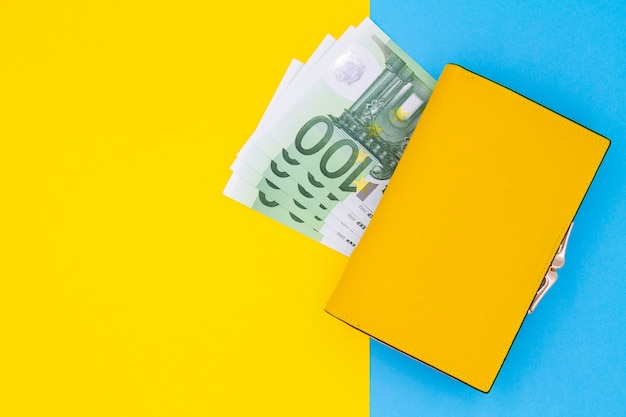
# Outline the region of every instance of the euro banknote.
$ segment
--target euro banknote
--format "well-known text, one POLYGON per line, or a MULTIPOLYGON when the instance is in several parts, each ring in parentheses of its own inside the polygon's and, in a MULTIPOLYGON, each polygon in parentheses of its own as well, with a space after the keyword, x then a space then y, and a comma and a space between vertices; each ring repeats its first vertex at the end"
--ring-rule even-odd
POLYGON ((403 51, 379 28, 367 18, 357 28, 350 28, 337 40, 327 37, 304 66, 291 65, 257 128, 239 152, 231 168, 233 173, 225 194, 270 217, 346 255, 350 254, 369 224, 434 87, 435 80, 403 51))

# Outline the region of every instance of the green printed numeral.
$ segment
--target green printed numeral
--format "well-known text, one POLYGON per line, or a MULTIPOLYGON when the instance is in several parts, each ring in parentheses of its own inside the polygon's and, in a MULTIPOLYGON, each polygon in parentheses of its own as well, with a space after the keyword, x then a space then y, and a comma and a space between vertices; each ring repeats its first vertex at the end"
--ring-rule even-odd
MULTIPOLYGON (((322 174, 328 178, 339 178, 346 174, 357 162, 359 153, 359 147, 353 140, 347 139, 341 139, 331 145, 324 153, 321 158, 319 167, 322 174), (340 149, 346 147, 350 148, 350 156, 340 167, 334 170, 330 170, 328 166, 331 159, 340 149)), ((328 117, 322 116, 316 116, 304 124, 296 135, 295 144, 296 149, 303 155, 309 156, 315 154, 323 149, 328 144, 334 133, 334 124, 328 117), (305 137, 311 129, 320 124, 325 125, 324 134, 311 145, 307 146, 304 142, 305 137)), ((373 158, 368 155, 344 180, 339 186, 339 189, 345 192, 356 192, 357 188, 352 184, 363 172, 369 165, 373 158)))

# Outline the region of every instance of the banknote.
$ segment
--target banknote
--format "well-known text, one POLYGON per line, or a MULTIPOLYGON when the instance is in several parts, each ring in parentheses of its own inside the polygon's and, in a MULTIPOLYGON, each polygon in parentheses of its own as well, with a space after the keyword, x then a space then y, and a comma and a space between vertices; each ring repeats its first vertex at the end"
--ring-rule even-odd
POLYGON ((265 120, 263 129, 253 139, 253 144, 272 161, 266 170, 269 177, 272 166, 306 189, 321 204, 343 221, 352 225, 352 231, 365 230, 384 192, 386 186, 410 138, 435 84, 435 80, 396 45, 368 18, 349 37, 339 39, 317 64, 307 77, 298 83, 296 93, 286 96, 280 107, 265 120))
MULTIPOLYGON (((323 218, 325 222, 329 224, 336 229, 345 231, 351 238, 358 239, 354 232, 344 222, 329 214, 329 210, 322 204, 312 199, 311 195, 303 185, 293 182, 284 172, 279 170, 276 164, 268 160, 254 145, 255 139, 271 112, 267 111, 255 132, 238 154, 238 159, 244 160, 243 164, 254 167, 259 173, 264 173, 266 181, 262 182, 260 187, 265 194, 266 198, 273 192, 266 187, 280 188, 295 198, 293 203, 299 207, 304 206, 318 218, 323 218), (272 168, 267 171, 267 167, 272 168)), ((288 85, 286 93, 281 97, 292 97, 300 88, 300 81, 304 79, 335 43, 333 38, 327 35, 307 62, 306 66, 300 71, 291 84, 281 81, 281 87, 288 85)), ((344 33, 341 38, 343 42, 352 35, 355 29, 350 26, 344 33)), ((241 165, 236 161, 231 167, 232 171, 237 171, 236 167, 241 165)), ((292 212, 297 215, 298 208, 293 208, 292 212)), ((308 218, 303 215, 303 219, 308 218)), ((285 208, 290 209, 287 205, 285 208)), ((280 107, 279 103, 276 107, 280 107)))
MULTIPOLYGON (((274 219, 346 255, 353 249, 358 238, 337 221, 324 222, 312 212, 299 203, 295 198, 287 195, 272 184, 261 177, 241 160, 237 159, 231 166, 233 174, 224 191, 225 195, 274 219), (257 196, 256 201, 252 196, 257 196)), ((305 65, 294 59, 290 64, 265 111, 262 119, 256 130, 263 126, 263 122, 279 104, 289 88, 298 78, 307 73, 305 65)), ((332 36, 327 35, 307 62, 309 67, 318 61, 332 45, 335 41, 332 36)))
MULTIPOLYGON (((344 241, 348 240, 351 242, 357 241, 361 238, 350 231, 346 225, 342 224, 333 216, 329 216, 324 220, 298 201, 299 196, 293 196, 286 193, 249 166, 244 163, 240 160, 236 160, 231 167, 237 177, 255 189, 258 193, 262 202, 271 201, 277 203, 289 212, 293 217, 306 224, 316 231, 319 231, 329 239, 336 239, 340 244, 344 241)), ((248 201, 248 197, 244 198, 248 201)))
POLYGON ((341 220, 322 204, 304 187, 293 180, 288 173, 280 171, 274 163, 262 152, 254 147, 249 147, 249 153, 246 158, 237 158, 230 167, 233 171, 243 176, 249 182, 267 195, 271 195, 274 190, 279 190, 291 197, 292 202, 284 205, 288 210, 290 205, 296 205, 295 215, 299 208, 304 208, 313 215, 317 221, 322 220, 337 230, 344 231, 348 236, 358 240, 363 232, 341 220))
MULTIPOLYGON (((347 240, 353 242, 359 238, 336 219, 327 219, 323 222, 319 216, 326 217, 327 213, 322 213, 320 208, 317 213, 315 209, 311 210, 297 201, 303 197, 289 196, 280 190, 268 179, 259 178, 258 174, 254 174, 247 163, 238 157, 231 166, 231 170, 235 173, 239 184, 243 181, 258 188, 263 197, 260 201, 270 201, 277 202, 299 221, 303 221, 315 230, 320 231, 331 239, 337 239, 340 246, 347 240)), ((268 106, 261 121, 257 127, 257 131, 263 126, 263 122, 275 107, 279 107, 281 99, 288 94, 289 88, 295 84, 306 75, 314 64, 319 61, 334 43, 335 39, 327 34, 305 65, 296 60, 292 61, 268 106)), ((231 186, 229 197, 236 199, 238 195, 232 191, 231 186)), ((350 27, 345 33, 351 32, 354 28, 350 27)), ((245 144, 239 154, 246 150, 245 144)), ((264 214, 271 216, 266 210, 264 214)), ((247 144, 253 143, 250 139, 247 144)))
MULTIPOLYGON (((263 129, 264 122, 268 120, 276 108, 280 108, 281 100, 294 94, 295 89, 302 79, 306 77, 315 66, 335 43, 337 41, 330 35, 326 35, 308 60, 303 65, 300 61, 293 59, 283 76, 278 87, 273 96, 257 127, 250 137, 237 154, 238 158, 243 153, 248 153, 247 147, 255 142, 255 136, 263 129)), ((345 33, 350 33, 355 28, 349 28, 345 33)))
MULTIPOLYGON (((254 185, 260 184, 265 195, 271 197, 277 187, 270 177, 263 181, 257 181, 255 178, 251 180, 249 167, 256 168, 257 172, 261 173, 266 169, 267 161, 262 161, 260 166, 257 156, 261 156, 257 149, 247 149, 250 147, 254 148, 253 144, 255 136, 262 127, 264 122, 276 107, 280 107, 280 100, 289 95, 290 88, 298 84, 299 81, 309 73, 311 68, 319 61, 335 42, 335 38, 327 34, 314 52, 304 65, 296 61, 291 63, 282 79, 280 84, 269 105, 255 131, 239 152, 236 161, 230 166, 231 170, 250 183, 254 185), (241 168, 245 172, 238 172, 241 168), (251 157, 250 162, 246 156, 251 157)), ((300 211, 301 217, 298 212, 302 207, 306 207, 296 199, 296 195, 294 194, 290 205, 296 215, 306 220, 310 217, 300 211)), ((318 216, 325 216, 326 213, 316 213, 313 209, 313 217, 318 216)), ((349 28, 347 32, 353 30, 353 28, 349 28)), ((285 208, 290 209, 288 203, 285 208)), ((280 199, 281 195, 275 196, 280 199)))
POLYGON ((356 244, 346 239, 341 240, 339 235, 334 236, 325 230, 319 231, 315 230, 303 222, 298 218, 275 202, 266 198, 264 194, 256 189, 240 178, 236 174, 232 174, 223 192, 223 194, 299 232, 306 236, 319 242, 342 254, 349 256, 356 244))
POLYGON ((356 28, 350 27, 336 42, 330 35, 325 38, 304 66, 293 60, 256 130, 239 152, 231 167, 233 173, 224 194, 348 256, 356 245, 370 222, 434 87, 435 80, 392 41, 368 18, 356 28))

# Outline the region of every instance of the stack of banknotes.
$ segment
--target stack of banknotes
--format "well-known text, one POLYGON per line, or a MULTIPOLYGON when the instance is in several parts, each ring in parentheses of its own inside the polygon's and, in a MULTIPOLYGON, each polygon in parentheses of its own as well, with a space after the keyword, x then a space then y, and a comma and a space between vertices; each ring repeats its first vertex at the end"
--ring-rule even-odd
POLYGON ((351 27, 337 40, 328 35, 305 64, 295 60, 289 66, 262 119, 231 165, 232 175, 224 191, 225 195, 349 257, 367 228, 435 85, 435 80, 394 43, 371 20, 366 19, 357 28, 351 27))

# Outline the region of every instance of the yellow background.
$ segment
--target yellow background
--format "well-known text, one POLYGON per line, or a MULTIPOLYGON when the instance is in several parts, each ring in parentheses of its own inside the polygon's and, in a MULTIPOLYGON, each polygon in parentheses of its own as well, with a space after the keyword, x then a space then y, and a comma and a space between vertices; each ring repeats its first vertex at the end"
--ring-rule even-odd
POLYGON ((213 415, 366 416, 368 408, 368 339, 323 312, 323 308, 345 265, 346 258, 222 196, 232 160, 254 128, 291 58, 306 59, 327 32, 338 37, 349 24, 357 24, 369 13, 366 0, 290 2, 134 1, 35 2, 3 0, 0 5, 0 232, 0 416, 178 416, 213 415))

